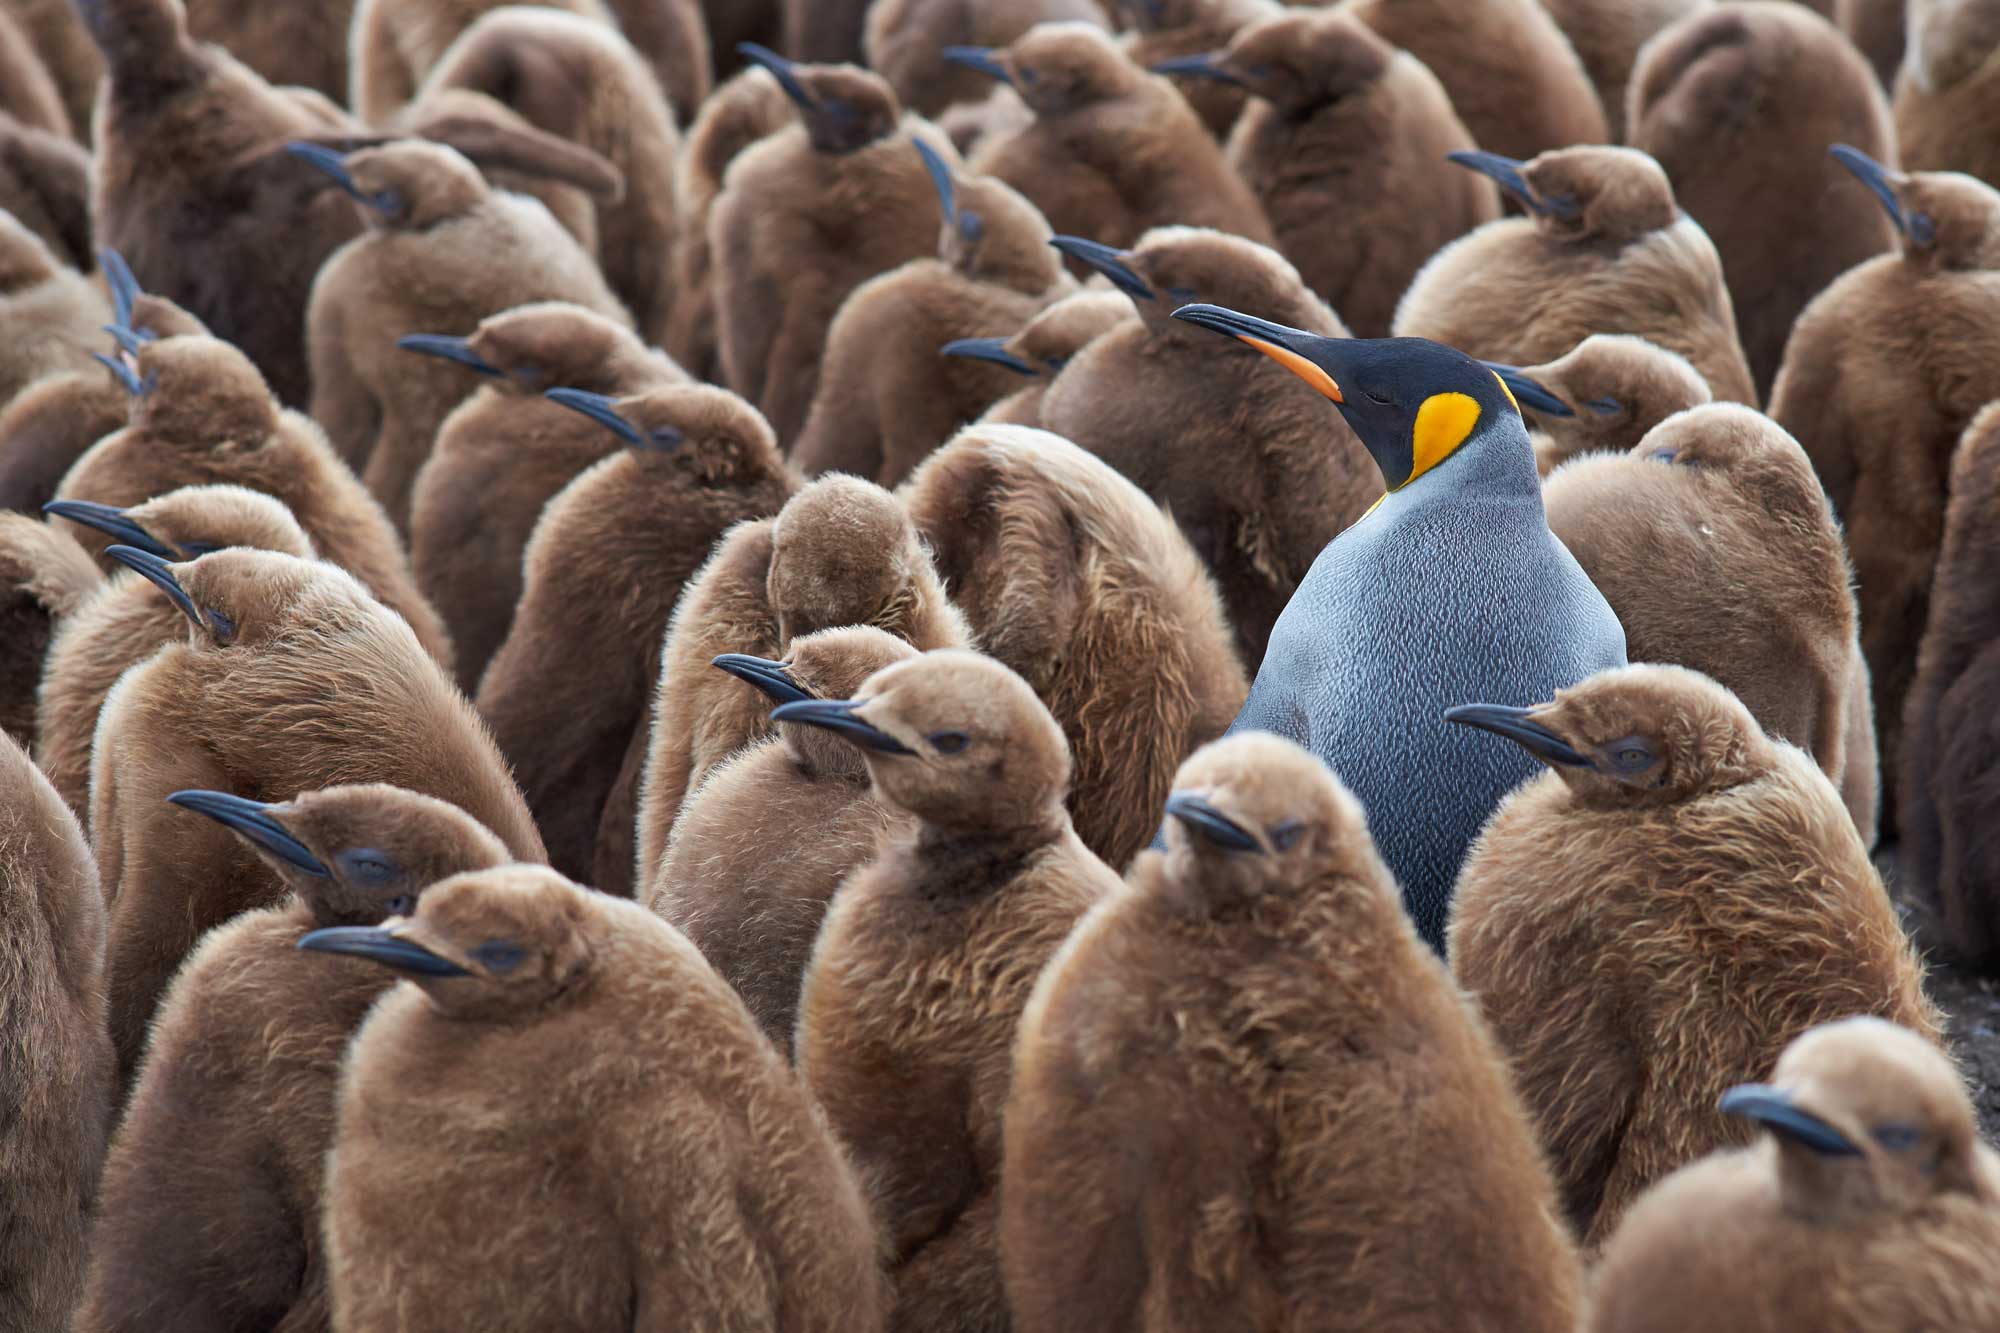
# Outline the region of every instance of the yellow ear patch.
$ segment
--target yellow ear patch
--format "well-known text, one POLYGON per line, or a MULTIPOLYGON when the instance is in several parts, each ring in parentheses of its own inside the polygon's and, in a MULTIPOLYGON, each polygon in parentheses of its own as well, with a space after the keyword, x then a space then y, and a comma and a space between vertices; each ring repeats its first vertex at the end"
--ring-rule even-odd
POLYGON ((1337 383, 1327 371, 1303 356, 1265 340, 1238 334, 1242 341, 1258 350, 1292 372, 1333 402, 1344 403, 1344 397, 1337 383))
POLYGON ((1519 404, 1505 380, 1497 372, 1493 372, 1496 379, 1510 403, 1515 409, 1518 414, 1521 410, 1519 404))
POLYGON ((1447 392, 1431 396, 1423 403, 1416 416, 1412 436, 1412 470, 1402 484, 1406 486, 1447 458, 1468 439, 1481 417, 1481 408, 1475 399, 1463 393, 1447 392))

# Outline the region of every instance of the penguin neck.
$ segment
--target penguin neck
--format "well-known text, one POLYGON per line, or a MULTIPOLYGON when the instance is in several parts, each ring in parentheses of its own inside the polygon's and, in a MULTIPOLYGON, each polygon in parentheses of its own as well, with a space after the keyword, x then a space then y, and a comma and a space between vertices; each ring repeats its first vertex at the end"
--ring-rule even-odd
POLYGON ((1543 512, 1541 483, 1532 446, 1523 427, 1479 430, 1447 458, 1412 483, 1386 493, 1378 507, 1393 512, 1467 501, 1512 503, 1530 506, 1539 517, 1543 512))

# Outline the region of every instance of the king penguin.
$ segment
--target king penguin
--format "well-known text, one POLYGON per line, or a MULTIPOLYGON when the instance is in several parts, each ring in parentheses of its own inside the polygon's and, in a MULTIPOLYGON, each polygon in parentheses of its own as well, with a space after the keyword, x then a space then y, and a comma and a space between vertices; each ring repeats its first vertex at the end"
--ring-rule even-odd
POLYGON ((1442 720, 1445 709, 1492 689, 1524 705, 1626 660, 1624 630, 1607 601, 1547 525, 1533 450, 1517 403, 1494 372, 1460 351, 1416 337, 1373 340, 1326 338, 1210 305, 1189 305, 1174 316, 1239 339, 1276 360, 1332 401, 1373 457, 1388 489, 1380 502, 1323 548, 1272 629, 1266 656, 1231 732, 1267 730, 1304 745, 1331 767, 1364 804, 1370 828, 1424 939, 1441 953, 1452 887, 1465 852, 1502 796, 1534 772, 1534 763, 1469 744, 1442 720))

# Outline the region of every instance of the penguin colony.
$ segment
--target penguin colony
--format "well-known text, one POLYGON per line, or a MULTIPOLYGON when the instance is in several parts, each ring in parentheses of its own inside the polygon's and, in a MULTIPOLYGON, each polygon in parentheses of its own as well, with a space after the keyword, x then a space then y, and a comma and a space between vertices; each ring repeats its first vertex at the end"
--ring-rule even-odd
POLYGON ((2000 0, 298 0, 0 0, 0 1329, 849 1333, 1519 1333, 2000 1331, 2000 1159, 1980 1136, 1992 1037, 1951 1007, 1951 986, 2000 970, 2000 0))

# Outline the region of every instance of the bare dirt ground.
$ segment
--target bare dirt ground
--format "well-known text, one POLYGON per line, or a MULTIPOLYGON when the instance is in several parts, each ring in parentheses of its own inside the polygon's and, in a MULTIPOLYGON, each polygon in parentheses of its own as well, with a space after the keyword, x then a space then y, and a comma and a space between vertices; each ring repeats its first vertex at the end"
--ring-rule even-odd
POLYGON ((1948 1014, 1950 1040, 1972 1092, 1984 1138, 2000 1145, 2000 978, 1985 976, 1955 965, 1937 946, 1934 909, 1898 879, 1894 847, 1877 854, 1877 863, 1906 927, 1928 961, 1927 992, 1948 1014))

